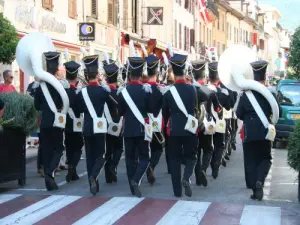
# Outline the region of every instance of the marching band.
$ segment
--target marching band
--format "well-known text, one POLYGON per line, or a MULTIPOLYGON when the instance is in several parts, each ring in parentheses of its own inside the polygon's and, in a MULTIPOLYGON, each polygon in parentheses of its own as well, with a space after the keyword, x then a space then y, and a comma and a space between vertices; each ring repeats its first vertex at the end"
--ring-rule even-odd
MULTIPOLYGON (((235 141, 238 128, 237 117, 244 122, 243 129, 245 138, 243 143, 245 160, 245 170, 247 187, 253 190, 252 199, 262 200, 263 196, 263 184, 271 164, 271 143, 275 131, 270 118, 275 114, 269 100, 263 97, 270 95, 260 93, 254 88, 240 90, 227 83, 220 71, 220 64, 223 69, 224 61, 221 56, 219 63, 212 60, 189 60, 187 56, 174 52, 169 44, 168 50, 169 58, 164 52, 162 60, 155 55, 144 52, 145 58, 137 54, 132 46, 132 57, 128 57, 125 65, 118 64, 105 54, 105 60, 101 61, 98 55, 85 56, 80 64, 70 60, 65 56, 66 81, 59 80, 66 92, 69 103, 67 114, 62 111, 65 101, 60 92, 42 79, 34 94, 36 110, 41 111, 40 140, 42 160, 47 191, 58 189, 55 179, 55 172, 65 147, 68 164, 67 183, 80 179, 76 170, 84 146, 90 192, 95 196, 100 190, 98 178, 104 167, 106 183, 117 182, 118 165, 124 150, 128 181, 132 195, 142 197, 141 182, 145 174, 150 185, 155 185, 155 170, 165 150, 167 167, 171 177, 174 195, 181 198, 183 188, 186 196, 192 197, 191 178, 195 173, 196 185, 208 187, 207 172, 210 165, 213 178, 217 180, 221 166, 225 166, 236 146, 235 141), (77 84, 80 79, 84 81, 82 88, 77 84), (267 118, 268 126, 264 128, 265 122, 263 117, 267 118), (204 72, 207 66, 209 71, 208 77, 204 72), (184 164, 183 175, 180 169, 184 164), (83 73, 85 78, 80 77, 83 73)), ((52 76, 57 77, 61 54, 56 51, 43 52, 43 63, 45 71, 52 76)), ((253 60, 251 64, 255 81, 262 83, 265 79, 266 63, 253 60)), ((235 76, 235 84, 242 83, 235 76)))

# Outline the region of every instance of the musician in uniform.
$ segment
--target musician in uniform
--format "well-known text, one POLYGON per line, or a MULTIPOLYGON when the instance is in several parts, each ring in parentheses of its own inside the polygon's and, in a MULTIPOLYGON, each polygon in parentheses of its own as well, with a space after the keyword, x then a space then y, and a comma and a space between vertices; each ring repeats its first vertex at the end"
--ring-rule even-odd
MULTIPOLYGON (((201 128, 199 134, 199 141, 197 157, 197 162, 195 168, 195 172, 196 184, 200 186, 202 185, 206 187, 207 183, 206 172, 210 164, 212 156, 214 150, 213 143, 213 136, 205 133, 205 127, 201 128)), ((202 60, 191 61, 192 73, 194 79, 197 83, 201 89, 204 94, 205 92, 208 97, 207 101, 204 102, 205 110, 204 116, 206 117, 207 121, 211 121, 213 119, 211 109, 212 105, 215 111, 220 114, 221 110, 221 105, 220 105, 215 92, 207 88, 205 78, 205 66, 206 62, 202 60)))
POLYGON ((78 108, 80 113, 84 113, 84 120, 83 133, 85 145, 87 170, 89 179, 90 188, 90 192, 94 195, 99 191, 99 186, 98 177, 104 165, 105 161, 104 155, 105 153, 105 133, 107 132, 106 125, 106 121, 104 115, 104 107, 105 103, 110 104, 109 91, 110 93, 109 87, 104 86, 100 86, 99 82, 100 82, 98 55, 94 55, 90 56, 87 56, 82 59, 85 65, 86 69, 86 75, 88 79, 88 86, 82 89, 78 96, 78 108))
POLYGON ((66 177, 66 182, 74 181, 79 179, 76 169, 81 157, 83 144, 82 128, 83 124, 82 117, 78 109, 77 100, 78 97, 77 82, 78 71, 81 65, 73 61, 69 61, 64 64, 66 71, 66 78, 70 86, 66 90, 67 94, 69 98, 70 106, 67 118, 65 130, 65 145, 68 164, 68 173, 66 177))
POLYGON ((162 139, 161 141, 162 135, 162 131, 164 128, 164 122, 161 111, 162 107, 163 95, 161 91, 164 87, 157 83, 158 75, 159 63, 160 59, 152 54, 146 57, 147 67, 147 76, 145 76, 146 80, 143 82, 150 84, 152 88, 152 95, 156 110, 155 114, 151 114, 149 119, 152 123, 155 134, 150 145, 151 151, 151 155, 150 164, 147 170, 147 178, 149 183, 152 184, 155 182, 154 170, 158 163, 161 157, 163 150, 164 144, 162 139), (156 121, 159 120, 159 122, 156 121))
POLYGON ((124 117, 124 133, 125 155, 125 160, 127 172, 127 175, 131 192, 134 196, 141 197, 140 183, 149 165, 150 155, 150 142, 144 138, 148 131, 145 128, 149 122, 148 113, 153 113, 153 106, 151 98, 151 86, 148 84, 142 84, 141 79, 146 62, 144 58, 136 57, 128 57, 128 78, 130 81, 125 88, 119 89, 120 98, 119 99, 119 114, 124 117))
MULTIPOLYGON (((247 171, 248 178, 247 178, 249 185, 253 192, 250 199, 256 200, 262 200, 264 195, 263 190, 263 186, 265 179, 269 172, 272 162, 271 163, 272 158, 271 154, 272 142, 266 139, 268 131, 263 124, 260 118, 261 116, 257 114, 248 97, 244 92, 239 101, 237 108, 236 114, 239 119, 243 121, 244 127, 244 136, 243 147, 245 155, 245 168, 247 171)), ((266 78, 266 73, 268 62, 262 60, 251 63, 253 69, 254 75, 254 79, 262 84, 265 84, 266 78)), ((255 91, 252 91, 253 94, 258 103, 269 122, 271 123, 270 116, 271 118, 272 111, 270 104, 261 94, 255 91)))
MULTIPOLYGON (((182 185, 185 190, 185 195, 191 197, 192 195, 192 190, 190 184, 190 178, 193 173, 197 158, 196 154, 197 154, 198 139, 197 134, 184 129, 186 125, 189 126, 187 123, 187 116, 181 110, 177 104, 178 98, 175 100, 171 91, 171 90, 164 95, 163 110, 164 117, 166 121, 170 118, 169 127, 170 125, 170 135, 168 139, 169 157, 170 170, 174 194, 177 198, 182 196, 182 185), (181 181, 181 169, 182 147, 184 151, 184 159, 185 165, 183 177, 181 181)), ((186 66, 187 56, 178 54, 174 54, 174 56, 170 58, 170 60, 175 78, 175 83, 173 86, 177 92, 180 99, 188 115, 195 117, 195 109, 197 105, 197 97, 195 89, 192 85, 186 84, 187 67, 186 66)), ((194 127, 192 122, 191 126, 194 127)))
MULTIPOLYGON (((105 168, 105 177, 107 183, 117 182, 117 168, 121 157, 123 152, 123 138, 121 134, 116 133, 113 135, 107 133, 106 140, 106 150, 105 157, 106 161, 105 168)), ((111 118, 112 122, 116 123, 112 128, 112 132, 117 132, 118 128, 118 124, 120 123, 122 127, 123 119, 119 115, 117 103, 118 103, 118 97, 117 92, 118 90, 117 83, 119 72, 119 67, 114 63, 109 64, 105 64, 103 68, 105 72, 106 77, 106 81, 110 89, 112 98, 117 101, 109 107, 109 118, 111 118)))
MULTIPOLYGON (((36 90, 34 100, 36 110, 41 111, 40 138, 40 143, 42 151, 42 158, 44 169, 45 184, 48 191, 58 189, 54 176, 55 176, 55 171, 58 166, 64 149, 63 142, 63 129, 58 127, 54 127, 55 113, 51 110, 50 105, 47 101, 40 85, 36 90)), ((60 53, 56 52, 47 52, 43 54, 46 66, 46 71, 51 74, 57 78, 58 72, 60 53)), ((60 111, 62 107, 62 100, 59 94, 56 89, 52 86, 46 83, 46 86, 55 105, 58 111, 60 111)))
MULTIPOLYGON (((213 63, 209 63, 209 79, 211 87, 216 93, 218 100, 222 107, 226 109, 226 110, 230 110, 230 105, 228 99, 229 94, 227 90, 220 87, 220 82, 218 72, 218 63, 216 62, 211 62, 213 63)), ((213 178, 215 179, 218 177, 219 171, 220 166, 222 162, 223 156, 225 149, 225 133, 220 133, 216 132, 213 137, 214 151, 211 162, 212 174, 213 178)), ((218 119, 223 119, 223 110, 222 108, 222 112, 216 115, 216 119, 214 115, 215 122, 218 119)))

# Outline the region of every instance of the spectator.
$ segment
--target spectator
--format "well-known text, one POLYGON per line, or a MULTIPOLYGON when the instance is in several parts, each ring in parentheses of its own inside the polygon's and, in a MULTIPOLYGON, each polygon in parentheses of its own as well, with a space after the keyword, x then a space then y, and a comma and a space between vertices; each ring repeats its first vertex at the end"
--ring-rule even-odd
POLYGON ((0 99, 0 119, 4 114, 5 105, 4 102, 0 99))
POLYGON ((285 57, 283 57, 281 52, 278 53, 278 57, 275 61, 275 64, 276 68, 275 75, 279 76, 281 79, 285 78, 286 64, 287 61, 285 57))
POLYGON ((6 70, 3 72, 3 76, 4 82, 3 84, 0 84, 0 93, 7 93, 16 91, 15 87, 12 84, 13 78, 14 78, 12 74, 12 71, 8 70, 6 70))

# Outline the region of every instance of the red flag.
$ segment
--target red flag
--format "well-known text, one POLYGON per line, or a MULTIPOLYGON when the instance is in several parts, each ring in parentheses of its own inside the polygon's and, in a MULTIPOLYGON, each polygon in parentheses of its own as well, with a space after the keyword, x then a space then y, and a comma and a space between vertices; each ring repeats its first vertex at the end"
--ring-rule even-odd
POLYGON ((200 15, 205 24, 207 24, 211 22, 211 19, 210 19, 208 11, 206 7, 206 3, 205 0, 199 0, 200 10, 200 15))

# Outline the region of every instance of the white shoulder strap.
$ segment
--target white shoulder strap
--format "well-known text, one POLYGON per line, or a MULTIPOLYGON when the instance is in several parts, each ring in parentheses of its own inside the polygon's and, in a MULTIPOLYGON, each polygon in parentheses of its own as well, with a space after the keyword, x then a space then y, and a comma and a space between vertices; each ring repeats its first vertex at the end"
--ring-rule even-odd
POLYGON ((87 88, 83 88, 81 92, 82 92, 83 97, 87 107, 90 114, 93 119, 97 118, 97 115, 91 101, 87 92, 87 88))
POLYGON ((257 100, 253 94, 252 91, 247 91, 245 92, 256 113, 265 127, 266 128, 268 128, 269 124, 270 124, 267 118, 261 108, 258 102, 257 101, 257 100))
POLYGON ((186 109, 178 92, 175 86, 172 86, 170 89, 170 91, 178 107, 186 117, 188 117, 188 113, 186 109))
POLYGON ((104 113, 106 118, 108 122, 108 123, 112 123, 113 121, 108 107, 106 103, 105 102, 104 109, 104 113))
POLYGON ((47 87, 45 82, 42 82, 40 83, 42 91, 48 104, 50 108, 53 113, 57 113, 57 109, 53 100, 48 89, 48 87, 47 87))
POLYGON ((145 121, 144 118, 133 101, 128 92, 126 88, 124 88, 121 93, 122 93, 123 96, 127 104, 135 116, 138 121, 142 124, 145 125, 145 121))

